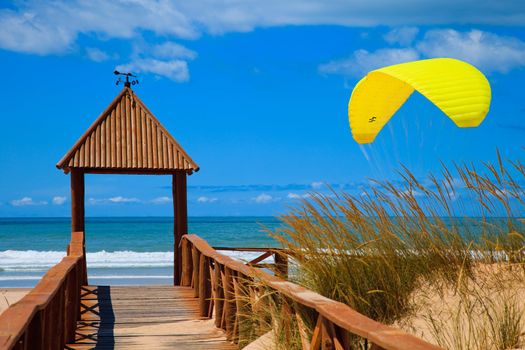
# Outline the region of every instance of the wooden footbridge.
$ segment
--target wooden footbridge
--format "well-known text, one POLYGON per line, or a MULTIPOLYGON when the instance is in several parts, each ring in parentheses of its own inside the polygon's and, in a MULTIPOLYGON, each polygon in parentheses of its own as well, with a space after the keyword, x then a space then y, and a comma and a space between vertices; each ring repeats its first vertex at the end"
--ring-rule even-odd
POLYGON ((303 350, 332 349, 354 349, 358 343, 360 349, 435 350, 439 348, 413 336, 370 319, 343 304, 329 299, 286 280, 288 256, 284 250, 247 248, 262 254, 247 264, 222 254, 196 235, 187 234, 186 176, 199 169, 196 164, 139 99, 128 84, 57 165, 71 176, 72 232, 66 256, 46 273, 37 285, 23 298, 0 315, 0 350, 118 349, 238 349, 267 330, 270 324, 271 333, 287 338, 296 337, 303 350), (84 218, 84 174, 108 174, 126 174, 171 175, 173 180, 174 226, 174 286, 140 286, 126 287, 89 285, 85 251, 84 218), (255 320, 252 316, 272 307, 263 301, 269 294, 278 308, 255 320), (272 266, 260 264, 267 257, 274 257, 272 266))

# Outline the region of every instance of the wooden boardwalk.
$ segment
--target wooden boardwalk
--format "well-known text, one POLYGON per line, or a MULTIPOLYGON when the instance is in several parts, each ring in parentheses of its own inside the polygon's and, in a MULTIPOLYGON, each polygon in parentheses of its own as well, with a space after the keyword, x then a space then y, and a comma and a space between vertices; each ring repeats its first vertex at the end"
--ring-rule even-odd
POLYGON ((204 349, 236 349, 235 345, 227 340, 223 331, 215 327, 212 319, 199 317, 198 306, 198 298, 194 298, 194 291, 189 287, 157 286, 83 286, 81 297, 81 321, 77 322, 76 343, 66 345, 66 349, 76 349, 80 350, 93 349, 189 349, 193 350, 204 349))

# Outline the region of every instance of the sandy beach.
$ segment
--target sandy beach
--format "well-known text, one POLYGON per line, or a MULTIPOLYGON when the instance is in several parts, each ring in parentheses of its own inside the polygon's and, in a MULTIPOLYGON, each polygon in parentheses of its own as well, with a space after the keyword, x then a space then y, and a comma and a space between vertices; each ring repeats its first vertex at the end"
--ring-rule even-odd
POLYGON ((11 305, 17 302, 27 294, 31 290, 28 288, 4 288, 0 290, 0 314, 11 305))

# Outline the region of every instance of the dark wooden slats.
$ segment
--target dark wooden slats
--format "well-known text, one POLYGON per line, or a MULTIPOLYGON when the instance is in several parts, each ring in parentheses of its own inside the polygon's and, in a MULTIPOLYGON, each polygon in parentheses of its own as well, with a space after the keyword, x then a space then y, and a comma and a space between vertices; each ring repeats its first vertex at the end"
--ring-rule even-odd
POLYGON ((182 170, 189 173, 198 171, 199 167, 189 156, 136 95, 127 86, 97 119, 56 166, 68 173, 71 168, 96 169, 113 169, 158 170, 171 171, 182 170))

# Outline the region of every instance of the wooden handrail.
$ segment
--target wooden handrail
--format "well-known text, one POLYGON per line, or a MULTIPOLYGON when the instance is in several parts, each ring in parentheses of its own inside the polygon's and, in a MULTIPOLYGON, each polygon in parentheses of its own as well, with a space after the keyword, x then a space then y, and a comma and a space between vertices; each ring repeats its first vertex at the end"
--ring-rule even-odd
POLYGON ((86 280, 86 265, 84 249, 84 232, 72 232, 71 241, 68 247, 68 256, 64 257, 61 261, 50 269, 33 289, 19 301, 11 306, 0 315, 0 350, 21 349, 27 350, 50 349, 63 349, 65 344, 74 340, 75 335, 76 323, 80 315, 80 299, 81 287, 86 280))
MULTIPOLYGON (((239 341, 239 319, 243 313, 238 310, 243 307, 239 302, 239 284, 243 281, 256 280, 269 287, 294 304, 314 310, 318 313, 317 324, 310 339, 302 339, 303 349, 350 349, 347 332, 365 339, 374 345, 370 349, 401 350, 437 350, 441 348, 396 328, 375 321, 359 313, 347 305, 327 298, 317 293, 298 285, 219 253, 204 240, 196 235, 184 235, 182 241, 183 285, 192 286, 195 290, 195 296, 199 297, 201 316, 210 318, 214 314, 216 327, 224 328, 230 340, 239 341)), ((304 330, 299 330, 303 338, 304 330)), ((296 318, 300 318, 296 312, 296 318)))

